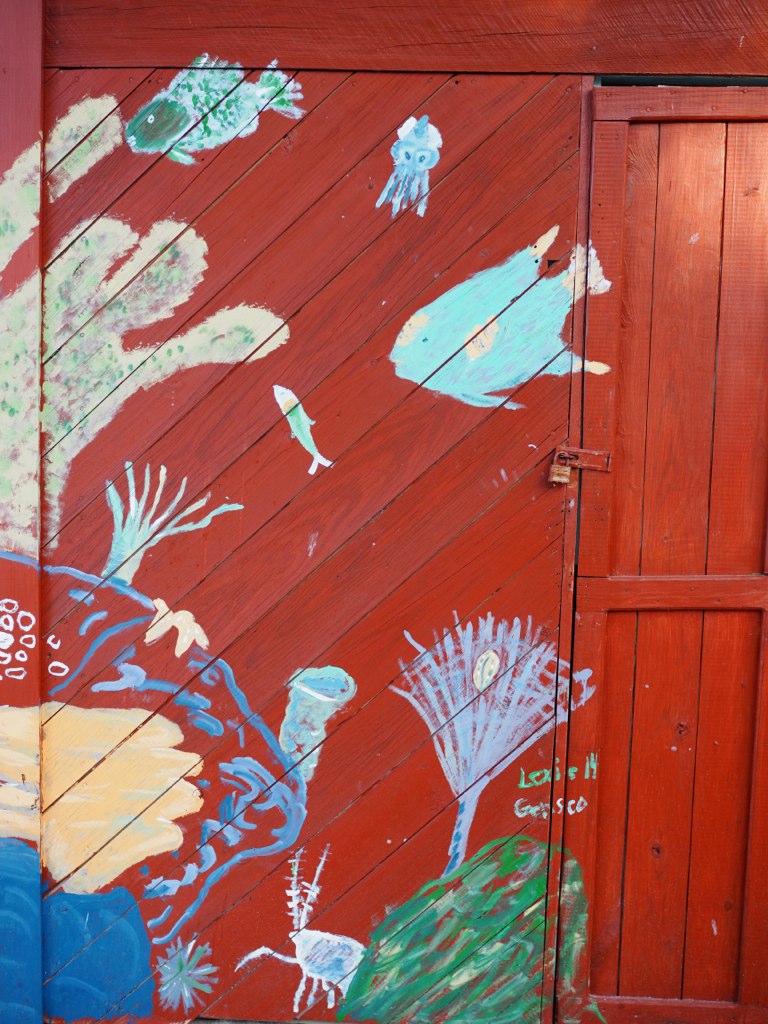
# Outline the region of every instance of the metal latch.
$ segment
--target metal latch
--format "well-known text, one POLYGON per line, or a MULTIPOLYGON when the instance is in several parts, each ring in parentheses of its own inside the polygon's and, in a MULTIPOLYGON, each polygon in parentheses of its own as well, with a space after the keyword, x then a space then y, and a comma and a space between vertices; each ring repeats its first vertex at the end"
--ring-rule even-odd
POLYGON ((566 484, 570 482, 572 469, 576 469, 609 472, 611 456, 609 452, 590 450, 561 446, 556 449, 549 472, 549 482, 553 484, 566 484))

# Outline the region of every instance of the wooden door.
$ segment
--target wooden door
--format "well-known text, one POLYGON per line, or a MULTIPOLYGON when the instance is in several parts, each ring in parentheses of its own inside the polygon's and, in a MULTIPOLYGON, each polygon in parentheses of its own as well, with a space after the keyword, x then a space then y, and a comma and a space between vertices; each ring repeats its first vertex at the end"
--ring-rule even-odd
POLYGON ((768 102, 760 90, 608 89, 596 91, 591 236, 614 287, 608 296, 587 306, 586 358, 608 362, 611 373, 584 378, 583 445, 611 452, 610 473, 583 473, 575 623, 575 656, 595 668, 596 699, 571 726, 569 765, 597 759, 594 777, 568 779, 572 798, 588 791, 589 812, 566 820, 566 843, 589 868, 586 885, 590 905, 589 988, 609 1023, 768 1021, 768 753, 766 501, 768 494, 768 128, 768 102))
MULTIPOLYGON (((570 493, 547 484, 553 449, 570 438, 572 335, 584 290, 585 164, 580 151, 583 83, 578 75, 375 73, 277 66, 255 33, 211 57, 211 40, 190 15, 186 56, 150 63, 132 35, 136 5, 126 5, 117 48, 131 59, 87 67, 51 65, 44 89, 43 340, 30 328, 39 305, 20 227, 3 273, 0 320, 29 363, 17 410, 0 405, 0 425, 29 424, 26 466, 12 459, 7 475, 20 500, 15 519, 3 505, 0 565, 3 626, 0 793, 18 811, 0 810, 1 895, 16 927, 0 931, 7 999, 0 998, 0 1021, 211 1018, 411 1021, 552 1019, 554 927, 562 816, 551 817, 552 781, 568 715, 592 697, 589 666, 576 666, 577 694, 568 694, 569 556, 570 493), (32 530, 39 507, 37 431, 42 376, 42 538, 32 530), (27 653, 30 594, 40 600, 33 638, 40 665, 27 653), (42 718, 42 781, 34 778, 42 718), (43 986, 31 968, 43 945, 43 986)), ((8 153, 0 183, 17 197, 31 232, 38 222, 36 132, 8 153)), ((581 900, 578 866, 563 868, 581 900)))

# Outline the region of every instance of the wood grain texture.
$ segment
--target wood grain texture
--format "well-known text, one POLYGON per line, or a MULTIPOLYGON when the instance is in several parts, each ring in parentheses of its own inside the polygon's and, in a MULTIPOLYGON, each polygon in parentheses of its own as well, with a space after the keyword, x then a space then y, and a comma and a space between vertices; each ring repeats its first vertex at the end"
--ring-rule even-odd
POLYGON ((752 781, 760 649, 762 634, 762 615, 757 612, 705 613, 704 618, 695 780, 685 953, 683 997, 689 999, 737 1001, 740 993, 739 976, 752 781))
POLYGON ((601 610, 697 609, 728 610, 765 608, 768 603, 768 580, 759 575, 731 576, 702 575, 698 576, 653 576, 594 578, 585 577, 580 580, 580 600, 586 610, 594 611, 601 610))
POLYGON ((643 574, 697 573, 705 571, 710 479, 724 174, 725 126, 663 124, 660 133, 659 171, 652 326, 645 470, 641 570, 643 574))
POLYGON ((761 1006, 742 1006, 720 1002, 686 1001, 684 1008, 678 1000, 645 999, 639 1000, 630 1000, 619 998, 603 998, 602 1003, 611 1020, 621 1024, 679 1024, 683 1012, 686 1024, 765 1024, 766 1012, 761 1006))
POLYGON ((762 330, 768 310, 764 268, 768 257, 764 243, 768 227, 764 202, 760 202, 767 165, 768 125, 728 125, 728 136, 718 348, 709 531, 707 553, 707 572, 756 573, 765 572, 766 506, 768 502, 768 466, 762 454, 768 444, 768 415, 765 408, 765 381, 768 376, 768 358, 762 330))
POLYGON ((449 0, 436 8, 413 2, 393 7, 325 4, 314 0, 286 7, 254 9, 246 0, 230 0, 213 8, 205 2, 165 3, 154 0, 137 8, 126 0, 110 0, 95 9, 89 0, 55 0, 46 6, 46 64, 58 67, 134 65, 139 52, 148 66, 181 66, 203 51, 239 60, 249 67, 264 66, 277 55, 284 63, 307 68, 343 68, 369 70, 471 71, 681 74, 764 75, 764 56, 768 42, 764 10, 757 0, 670 3, 663 0, 591 0, 577 6, 561 0, 544 7, 530 0, 511 5, 482 0, 469 4, 449 0))
POLYGON ((694 612, 649 612, 640 614, 638 624, 626 838, 627 855, 624 879, 619 994, 676 998, 681 996, 683 967, 697 721, 702 615, 694 612), (652 930, 657 957, 647 956, 648 935, 652 930))
POLYGON ((614 419, 599 398, 601 381, 585 388, 585 424, 595 421, 599 432, 585 443, 612 451, 612 474, 586 477, 582 489, 582 547, 577 592, 575 650, 597 651, 598 704, 571 724, 573 750, 599 739, 601 766, 610 760, 610 775, 600 774, 596 814, 586 826, 568 823, 575 850, 595 851, 590 984, 607 1019, 638 1022, 761 1021, 767 1018, 765 984, 755 951, 765 944, 765 847, 765 719, 760 700, 765 674, 766 587, 764 461, 752 453, 764 449, 763 353, 752 348, 752 312, 759 316, 764 296, 762 219, 755 204, 764 132, 763 124, 711 122, 712 104, 742 121, 729 93, 689 98, 691 122, 677 125, 676 95, 644 90, 648 108, 638 114, 639 95, 629 90, 622 108, 617 92, 607 95, 595 137, 606 144, 596 152, 593 219, 599 231, 604 218, 605 160, 613 153, 614 181, 622 176, 622 157, 615 152, 615 131, 626 130, 626 181, 621 218, 621 299, 590 318, 586 353, 609 352, 618 337, 614 419))

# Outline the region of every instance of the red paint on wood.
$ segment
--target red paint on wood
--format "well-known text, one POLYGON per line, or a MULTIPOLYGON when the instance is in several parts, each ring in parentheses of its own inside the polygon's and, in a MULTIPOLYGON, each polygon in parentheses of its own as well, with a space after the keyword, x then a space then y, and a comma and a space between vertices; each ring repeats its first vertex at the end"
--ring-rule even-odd
MULTIPOLYGON (((648 125, 627 125, 640 94, 629 92, 623 109, 616 90, 602 101, 618 120, 598 122, 592 212, 597 233, 612 219, 605 200, 619 199, 609 238, 620 239, 618 292, 612 304, 589 303, 588 357, 617 360, 616 389, 606 379, 585 382, 585 444, 612 450, 612 473, 605 477, 585 474, 575 656, 596 652, 597 700, 571 726, 571 750, 599 741, 601 770, 595 819, 567 824, 573 847, 594 864, 587 877, 592 909, 591 988, 608 1020, 647 1021, 764 1020, 766 995, 755 952, 765 942, 764 877, 756 863, 765 857, 765 724, 759 698, 764 672, 765 563, 765 478, 760 460, 754 475, 747 468, 763 443, 764 417, 754 386, 764 376, 763 355, 750 346, 752 306, 758 316, 762 293, 760 216, 749 208, 762 125, 678 123, 668 96, 646 90, 648 125), (748 406, 742 438, 739 414, 744 400, 748 406)), ((724 111, 728 95, 717 92, 708 101, 724 111)), ((707 121, 707 104, 703 103, 692 121, 707 121)))
POLYGON ((247 66, 263 67, 276 56, 299 67, 339 67, 366 70, 472 71, 681 74, 762 75, 768 41, 761 4, 753 0, 711 0, 705 5, 674 5, 661 0, 605 0, 576 7, 562 0, 544 6, 531 0, 504 5, 478 0, 471 4, 447 0, 438 8, 413 2, 393 8, 358 4, 341 7, 310 0, 285 8, 255 9, 245 0, 212 7, 203 0, 145 3, 138 9, 127 0, 109 0, 95 10, 88 0, 56 0, 46 6, 46 63, 55 66, 109 66, 135 63, 139 52, 148 65, 182 66, 203 51, 241 60, 247 66))

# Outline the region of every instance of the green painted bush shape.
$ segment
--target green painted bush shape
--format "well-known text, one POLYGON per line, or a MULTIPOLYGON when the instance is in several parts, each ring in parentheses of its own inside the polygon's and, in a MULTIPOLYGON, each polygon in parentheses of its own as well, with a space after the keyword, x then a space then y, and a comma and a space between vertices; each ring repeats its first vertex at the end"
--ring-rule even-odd
MULTIPOLYGON (((447 876, 424 887, 377 928, 339 1011, 339 1019, 395 1024, 498 1024, 502 1021, 539 1021, 542 1009, 542 982, 544 966, 551 972, 551 951, 547 947, 545 908, 548 856, 548 844, 521 836, 493 841, 447 876)), ((574 859, 566 856, 562 884, 566 895, 561 948, 561 1022, 603 1020, 595 1004, 587 1005, 586 987, 579 978, 581 953, 586 936, 587 909, 579 867, 574 859)))

